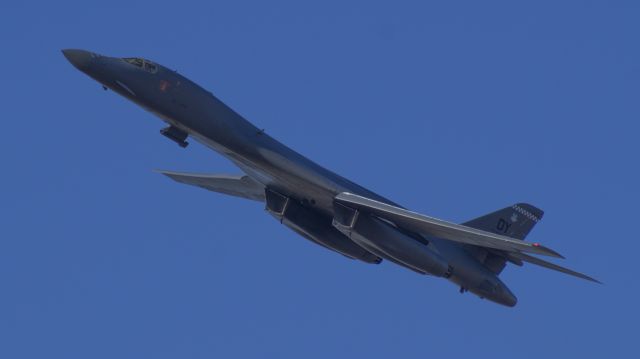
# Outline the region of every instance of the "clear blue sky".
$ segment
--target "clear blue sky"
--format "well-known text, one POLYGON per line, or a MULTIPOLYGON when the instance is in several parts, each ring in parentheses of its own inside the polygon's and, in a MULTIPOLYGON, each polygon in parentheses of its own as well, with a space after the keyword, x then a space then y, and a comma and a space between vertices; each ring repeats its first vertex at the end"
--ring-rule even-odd
POLYGON ((0 5, 2 137, 0 148, 2 162, 0 220, 0 358, 410 358, 475 357, 510 358, 631 356, 638 338, 640 237, 637 230, 639 194, 640 4, 636 1, 482 1, 317 1, 184 1, 78 1, 4 2, 0 5), (602 286, 531 266, 507 268, 502 277, 520 300, 513 310, 461 293, 449 282, 424 277, 387 263, 375 267, 350 261, 305 241, 267 215, 259 204, 180 185, 152 171, 156 169, 237 173, 230 163, 196 143, 183 150, 158 134, 162 122, 84 76, 66 62, 59 49, 84 48, 113 56, 144 56, 176 69, 208 89, 268 133, 317 162, 412 209, 449 220, 462 221, 522 200, 543 208, 547 214, 529 238, 546 244, 568 256, 563 263, 606 282, 602 286))

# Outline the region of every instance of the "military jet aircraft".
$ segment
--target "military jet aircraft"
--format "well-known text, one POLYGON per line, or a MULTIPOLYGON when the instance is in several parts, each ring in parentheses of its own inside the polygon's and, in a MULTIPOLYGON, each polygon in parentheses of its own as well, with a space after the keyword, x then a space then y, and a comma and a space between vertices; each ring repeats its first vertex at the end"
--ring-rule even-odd
POLYGON ((186 147, 190 137, 221 154, 235 164, 243 173, 236 175, 197 174, 166 171, 161 173, 178 182, 233 196, 264 202, 267 211, 280 222, 305 238, 321 246, 350 258, 371 264, 377 264, 387 260, 418 273, 447 279, 457 285, 462 293, 469 291, 482 298, 507 306, 515 306, 518 300, 498 276, 508 263, 522 267, 523 261, 596 282, 593 278, 533 256, 539 255, 563 258, 560 254, 542 245, 525 241, 525 237, 542 218, 543 212, 530 204, 518 203, 461 224, 452 223, 411 211, 322 167, 282 144, 232 110, 211 93, 175 71, 147 59, 133 57, 125 58, 110 57, 83 50, 67 49, 62 52, 71 64, 101 84, 105 90, 110 89, 157 115, 168 125, 159 132, 182 147, 186 147))

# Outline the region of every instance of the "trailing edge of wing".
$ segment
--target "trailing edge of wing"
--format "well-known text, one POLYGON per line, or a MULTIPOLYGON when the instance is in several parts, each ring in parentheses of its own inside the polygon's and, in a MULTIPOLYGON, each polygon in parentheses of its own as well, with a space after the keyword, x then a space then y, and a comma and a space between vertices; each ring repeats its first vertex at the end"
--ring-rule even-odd
POLYGON ((536 243, 531 243, 453 223, 427 216, 401 208, 350 193, 344 192, 336 195, 335 200, 340 203, 375 215, 388 220, 405 229, 457 242, 496 249, 513 253, 526 252, 562 258, 560 254, 536 243))
POLYGON ((558 265, 543 260, 532 256, 527 255, 523 253, 510 253, 507 255, 515 257, 523 261, 540 266, 557 271, 587 280, 602 284, 601 282, 591 277, 586 275, 558 265))
POLYGON ((206 174, 186 173, 167 171, 157 171, 180 183, 196 186, 212 191, 238 197, 265 202, 265 197, 264 186, 249 177, 245 175, 206 174))

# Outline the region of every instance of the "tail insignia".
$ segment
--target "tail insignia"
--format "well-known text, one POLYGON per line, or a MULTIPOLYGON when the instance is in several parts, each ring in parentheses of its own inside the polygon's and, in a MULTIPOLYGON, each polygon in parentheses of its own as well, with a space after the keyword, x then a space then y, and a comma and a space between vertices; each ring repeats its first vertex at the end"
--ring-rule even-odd
MULTIPOLYGON (((540 218, 528 211, 517 205, 513 205, 512 208, 517 212, 523 215, 529 219, 537 223, 538 222, 540 221, 540 218)), ((513 219, 514 218, 512 215, 512 221, 515 222, 513 219)), ((516 217, 515 217, 517 222, 517 215, 516 217)), ((515 216, 515 212, 514 215, 515 216)))

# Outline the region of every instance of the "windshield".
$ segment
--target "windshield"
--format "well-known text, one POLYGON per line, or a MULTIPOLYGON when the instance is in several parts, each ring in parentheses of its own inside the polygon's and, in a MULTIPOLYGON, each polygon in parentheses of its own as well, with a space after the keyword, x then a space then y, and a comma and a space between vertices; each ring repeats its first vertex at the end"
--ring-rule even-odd
POLYGON ((158 68, 157 67, 153 62, 140 58, 123 58, 124 61, 130 64, 145 70, 152 73, 156 73, 158 68))

